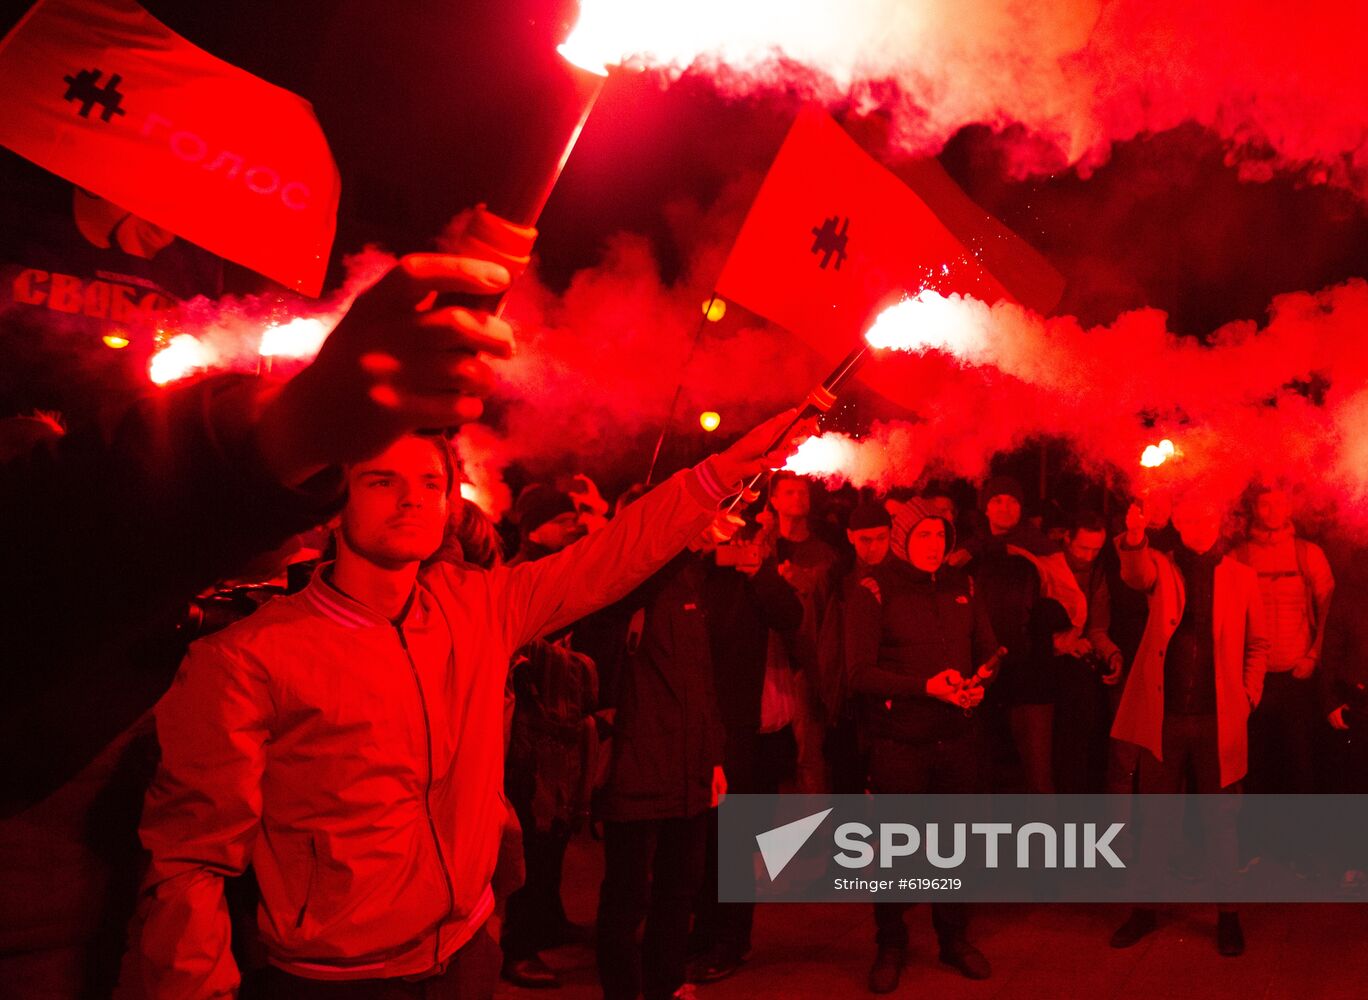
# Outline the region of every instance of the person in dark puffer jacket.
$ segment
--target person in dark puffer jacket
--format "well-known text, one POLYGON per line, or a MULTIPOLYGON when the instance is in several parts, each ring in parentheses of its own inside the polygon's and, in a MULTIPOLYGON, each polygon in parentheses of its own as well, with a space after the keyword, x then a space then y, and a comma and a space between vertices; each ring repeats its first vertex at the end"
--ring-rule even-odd
MULTIPOLYGON (((892 548, 896 558, 885 561, 848 602, 846 631, 852 690, 870 696, 870 787, 876 794, 975 793, 983 788, 978 721, 971 710, 980 703, 992 668, 986 666, 998 649, 986 610, 963 574, 945 568, 944 560, 953 543, 953 527, 918 498, 907 503, 893 521, 892 548)), ((897 986, 907 953, 906 903, 882 903, 874 905, 878 952, 869 977, 869 989, 876 993, 892 992, 897 986)), ((967 941, 967 908, 962 904, 932 904, 932 919, 940 944, 940 959, 972 979, 985 979, 991 974, 985 957, 967 941)))

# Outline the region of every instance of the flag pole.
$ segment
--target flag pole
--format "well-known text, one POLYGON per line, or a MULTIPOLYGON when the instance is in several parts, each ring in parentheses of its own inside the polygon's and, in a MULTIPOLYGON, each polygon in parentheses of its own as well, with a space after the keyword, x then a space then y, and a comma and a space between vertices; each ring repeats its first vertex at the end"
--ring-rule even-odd
POLYGON ((718 300, 718 293, 714 290, 703 308, 702 314, 692 339, 691 345, 680 369, 680 379, 676 386, 666 417, 657 440, 644 482, 647 486, 651 485, 663 446, 673 422, 682 392, 685 374, 697 350, 707 325, 713 304, 718 300))
MULTIPOLYGON (((805 421, 820 417, 828 412, 835 403, 838 395, 865 363, 874 349, 863 339, 820 384, 811 390, 798 414, 773 440, 766 451, 772 451, 783 444, 795 428, 805 421)), ((750 479, 723 509, 729 513, 735 510, 748 495, 756 493, 771 473, 766 468, 750 479)))

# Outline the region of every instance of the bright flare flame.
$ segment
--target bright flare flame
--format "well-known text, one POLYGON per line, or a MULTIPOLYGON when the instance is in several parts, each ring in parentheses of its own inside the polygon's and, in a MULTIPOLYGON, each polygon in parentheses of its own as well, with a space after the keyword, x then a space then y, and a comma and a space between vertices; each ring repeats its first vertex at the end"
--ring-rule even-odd
POLYGON ((785 464, 784 469, 801 475, 826 478, 837 474, 848 468, 856 455, 857 443, 845 434, 831 433, 810 438, 802 443, 785 464))
POLYGON ((1150 445, 1145 448, 1140 461, 1143 468, 1156 468, 1179 453, 1171 440, 1164 439, 1157 445, 1150 445))
POLYGON ((719 322, 726 316, 726 302, 720 298, 714 297, 703 302, 702 309, 704 315, 708 322, 719 322))
POLYGON ((700 414, 699 421, 700 425, 704 431, 709 432, 715 431, 720 425, 720 415, 714 411, 706 411, 700 414))
POLYGON ((576 33, 572 33, 571 37, 558 48, 558 52, 568 61, 587 72, 607 77, 607 61, 603 58, 604 52, 601 48, 584 39, 576 39, 576 33))
POLYGON ((120 350, 129 346, 130 342, 129 337, 116 333, 103 335, 102 342, 107 347, 116 350, 120 350))
POLYGON ((211 366, 215 362, 212 353, 201 341, 189 334, 181 334, 172 338, 163 349, 152 357, 149 367, 149 377, 154 384, 165 385, 211 366))
POLYGON ((588 72, 607 77, 608 66, 620 61, 625 53, 616 50, 624 36, 620 35, 616 29, 619 22, 613 20, 616 12, 610 13, 606 8, 614 5, 590 0, 581 0, 579 19, 568 37, 557 49, 561 56, 574 65, 588 72))
POLYGON ((715 57, 730 66, 741 69, 759 66, 782 56, 822 69, 843 85, 850 83, 867 60, 864 51, 870 41, 860 25, 872 19, 867 5, 851 6, 829 0, 804 0, 796 5, 790 0, 691 0, 687 2, 651 0, 581 0, 578 24, 560 50, 564 57, 588 71, 604 73, 603 67, 632 62, 686 68, 703 56, 715 57))
POLYGON ((282 324, 274 324, 266 328, 262 335, 259 351, 261 357, 310 358, 315 356, 330 331, 329 326, 323 321, 315 318, 301 317, 282 324))
POLYGON ((866 333, 865 338, 871 347, 919 353, 929 350, 941 350, 960 356, 964 356, 977 327, 970 309, 976 300, 962 298, 958 295, 946 297, 933 290, 924 289, 914 297, 904 299, 885 309, 866 333))

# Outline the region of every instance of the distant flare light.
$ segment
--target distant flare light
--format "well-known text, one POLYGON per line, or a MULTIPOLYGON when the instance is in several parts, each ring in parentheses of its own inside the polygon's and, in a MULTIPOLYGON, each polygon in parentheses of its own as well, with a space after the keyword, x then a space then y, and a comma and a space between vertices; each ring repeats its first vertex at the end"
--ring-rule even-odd
POLYGON ((200 340, 189 334, 180 334, 172 338, 163 349, 152 357, 149 367, 149 377, 154 384, 164 385, 210 367, 215 362, 212 353, 200 340))
POLYGON ((1164 439, 1157 445, 1150 445, 1145 447, 1140 460, 1141 466, 1145 468, 1157 468, 1176 455, 1181 454, 1170 439, 1164 439))
POLYGON ((714 432, 720 425, 721 419, 719 414, 714 411, 706 411, 700 414, 699 421, 700 425, 705 432, 714 432))
POLYGON ((715 296, 704 301, 702 305, 702 311, 705 317, 708 322, 719 322, 725 317, 727 308, 726 303, 723 299, 715 296))
POLYGON ((105 346, 114 350, 122 350, 130 345, 130 341, 127 336, 119 333, 111 333, 103 336, 102 341, 105 346))

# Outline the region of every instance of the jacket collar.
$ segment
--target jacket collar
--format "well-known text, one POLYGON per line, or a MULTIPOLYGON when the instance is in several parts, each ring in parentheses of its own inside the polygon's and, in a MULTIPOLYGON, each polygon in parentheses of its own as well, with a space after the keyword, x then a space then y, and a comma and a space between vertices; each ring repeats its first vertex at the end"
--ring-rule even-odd
MULTIPOLYGON (((934 586, 941 580, 946 568, 943 563, 937 573, 929 573, 914 566, 908 561, 891 555, 884 561, 888 565, 884 572, 889 575, 902 580, 911 585, 934 586)), ((876 579, 879 574, 875 572, 876 579)))
MULTIPOLYGON (((397 624, 378 612, 342 593, 330 582, 334 563, 330 561, 319 564, 303 594, 321 614, 342 627, 352 629, 379 627, 392 628, 397 624)), ((406 623, 411 619, 418 603, 416 599, 418 586, 415 582, 415 588, 399 618, 399 622, 406 623)))

